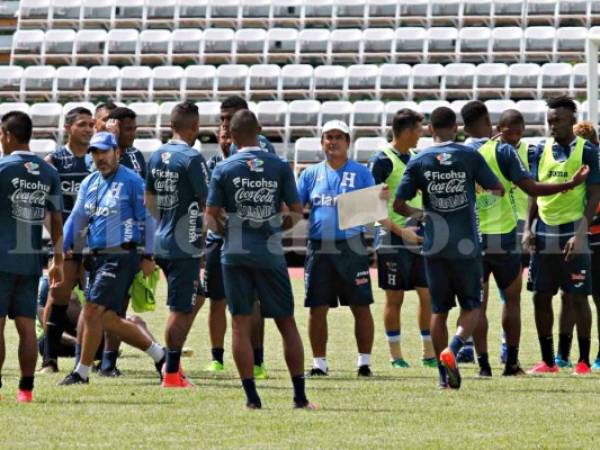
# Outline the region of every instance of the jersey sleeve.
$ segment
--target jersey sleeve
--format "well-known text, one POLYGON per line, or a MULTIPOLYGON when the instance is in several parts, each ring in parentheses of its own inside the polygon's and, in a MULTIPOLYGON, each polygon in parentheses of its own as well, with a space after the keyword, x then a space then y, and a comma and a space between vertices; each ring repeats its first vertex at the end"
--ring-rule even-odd
POLYGON ((531 175, 524 165, 515 149, 508 144, 502 144, 498 146, 497 153, 497 158, 499 167, 502 173, 506 178, 514 183, 526 178, 531 178, 531 175))
POLYGON ((155 186, 154 188, 155 181, 152 169, 154 157, 151 157, 148 164, 147 171, 145 179, 145 190, 152 193, 156 193, 155 186))
POLYGON ((539 164, 543 150, 544 146, 543 142, 535 146, 531 146, 528 151, 528 160, 531 174, 534 179, 539 180, 538 170, 539 164))
POLYGON ((492 189, 498 186, 500 183, 498 179, 479 152, 470 152, 471 158, 472 172, 475 180, 479 185, 485 189, 492 189))
POLYGON ((276 151, 274 147, 270 141, 265 137, 261 135, 259 137, 260 142, 259 143, 262 149, 268 152, 269 153, 276 154, 276 151))
POLYGON ((375 185, 375 181, 373 176, 372 173, 368 170, 364 170, 362 174, 362 188, 365 188, 370 187, 375 185))
POLYGON ((391 161, 386 156, 385 158, 378 155, 374 155, 368 162, 368 167, 374 179, 374 182, 377 184, 383 183, 389 176, 393 170, 393 166, 391 161))
POLYGON ((202 155, 198 154, 190 159, 188 167, 188 178, 192 187, 195 197, 200 198, 204 203, 208 194, 208 178, 209 180, 208 170, 206 163, 202 155))
POLYGON ((402 178, 397 190, 395 194, 395 199, 410 200, 417 195, 418 187, 418 164, 413 160, 411 160, 406 167, 405 171, 402 178))
POLYGON ((300 202, 300 197, 296 185, 293 173, 291 167, 286 163, 282 163, 283 167, 282 185, 281 198, 288 206, 292 204, 300 202))
POLYGON ((90 178, 88 176, 82 183, 74 206, 66 222, 63 227, 63 237, 64 235, 63 247, 64 251, 72 250, 75 238, 88 223, 88 217, 85 211, 85 200, 87 193, 88 186, 90 178))
POLYGON ((221 168, 222 170, 222 165, 217 165, 213 171, 211 176, 207 202, 207 206, 224 207, 225 205, 226 197, 224 188, 221 181, 222 173, 221 168))
POLYGON ((589 174, 586 180, 586 184, 600 184, 600 164, 599 160, 600 156, 600 151, 598 147, 594 146, 591 142, 587 141, 584 147, 583 151, 583 155, 582 159, 584 164, 588 165, 589 169, 589 174))
POLYGON ((51 167, 50 171, 51 175, 49 195, 46 202, 46 209, 51 212, 61 212, 64 208, 63 203, 63 199, 59 176, 55 169, 51 167))
POLYGON ((300 175, 297 186, 299 186, 297 190, 299 194, 300 200, 303 206, 309 203, 310 199, 310 174, 308 170, 304 170, 300 175))
POLYGON ((140 230, 140 235, 143 240, 144 248, 144 252, 147 254, 152 254, 153 252, 156 223, 144 204, 144 182, 138 177, 133 177, 132 184, 132 195, 134 203, 134 218, 140 230))

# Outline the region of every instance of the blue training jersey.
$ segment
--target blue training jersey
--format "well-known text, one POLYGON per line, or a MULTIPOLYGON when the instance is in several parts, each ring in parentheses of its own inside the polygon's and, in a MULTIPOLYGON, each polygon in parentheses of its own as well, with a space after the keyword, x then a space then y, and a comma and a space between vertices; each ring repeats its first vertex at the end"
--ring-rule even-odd
POLYGON ((146 162, 144 157, 141 151, 134 147, 130 147, 120 156, 120 164, 132 170, 138 174, 142 179, 146 180, 146 162))
POLYGON ((169 141, 152 154, 148 164, 148 174, 146 180, 146 190, 156 196, 156 205, 159 215, 159 220, 157 236, 155 243, 155 253, 158 257, 169 259, 200 257, 202 242, 202 216, 208 192, 208 183, 209 175, 204 157, 196 150, 183 142, 177 141, 169 141))
POLYGON ((426 214, 425 221, 423 252, 427 257, 441 257, 450 259, 473 258, 481 254, 480 241, 475 204, 476 195, 475 182, 487 190, 499 186, 499 181, 480 154, 468 147, 457 143, 447 142, 430 147, 422 151, 409 162, 396 194, 397 199, 411 200, 419 189, 423 194, 423 206, 426 214))
POLYGON ((284 162, 277 156, 256 148, 247 148, 228 158, 217 165, 212 174, 208 202, 208 206, 221 207, 227 214, 226 229, 222 254, 222 264, 243 265, 254 267, 276 267, 283 261, 283 250, 281 242, 281 206, 283 201, 288 205, 300 202, 296 188, 293 173, 288 163, 284 162))
POLYGON ((365 227, 355 227, 345 230, 340 230, 337 206, 337 199, 340 194, 373 186, 375 182, 369 170, 361 164, 353 160, 348 160, 344 166, 336 170, 330 167, 327 161, 309 167, 302 172, 298 181, 298 189, 302 205, 309 205, 311 209, 309 217, 309 239, 322 240, 343 240, 362 233, 365 227))
POLYGON ((89 154, 81 157, 75 156, 66 146, 62 146, 49 154, 50 163, 55 167, 58 173, 63 196, 63 201, 64 205, 63 212, 63 223, 66 221, 74 206, 80 187, 81 183, 88 175, 94 171, 93 161, 89 154))
POLYGON ((62 210, 62 199, 59 175, 53 167, 31 152, 27 151, 17 151, 0 159, 0 228, 0 272, 4 272, 23 275, 41 275, 43 264, 42 241, 42 226, 47 211, 55 212, 62 210))
POLYGON ((144 205, 144 183, 140 176, 128 168, 119 165, 115 173, 105 178, 99 171, 94 172, 82 182, 80 191, 73 211, 64 227, 64 245, 65 251, 71 249, 75 239, 87 225, 88 229, 87 237, 89 249, 96 250, 118 247, 124 244, 145 244, 145 253, 151 254, 154 235, 154 221, 149 215, 144 205))
MULTIPOLYGON (((266 137, 262 135, 258 135, 258 142, 261 150, 265 151, 269 153, 276 154, 276 151, 274 147, 266 137)), ((229 151, 229 155, 231 156, 237 153, 238 151, 237 147, 235 143, 231 143, 229 151)))

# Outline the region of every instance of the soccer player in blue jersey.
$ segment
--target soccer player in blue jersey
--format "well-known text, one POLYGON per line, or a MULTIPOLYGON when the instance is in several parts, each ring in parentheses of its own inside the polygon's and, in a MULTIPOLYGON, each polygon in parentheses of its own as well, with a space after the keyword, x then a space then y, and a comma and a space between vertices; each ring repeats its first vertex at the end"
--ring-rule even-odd
POLYGON ((520 302, 522 282, 521 251, 517 239, 517 214, 512 193, 514 184, 528 195, 542 197, 570 190, 585 180, 586 174, 583 169, 563 183, 542 183, 534 180, 515 150, 511 145, 491 139, 493 131, 487 107, 480 101, 471 101, 463 106, 461 113, 465 126, 465 132, 471 137, 467 145, 482 155, 494 173, 502 183, 508 195, 500 197, 484 192, 477 192, 477 207, 479 218, 479 226, 482 236, 484 295, 482 306, 482 315, 473 335, 480 369, 480 376, 489 377, 492 373, 488 355, 487 340, 488 321, 487 316, 488 280, 492 273, 504 299, 502 321, 507 343, 507 359, 503 376, 525 375, 518 362, 518 349, 521 328, 520 311, 520 302))
POLYGON ((370 305, 373 301, 369 268, 369 260, 363 236, 364 227, 356 227, 346 230, 340 230, 337 208, 337 198, 340 194, 374 186, 373 176, 366 167, 348 157, 350 142, 350 130, 344 122, 336 120, 327 122, 323 127, 321 141, 326 160, 318 164, 309 167, 302 172, 298 181, 298 189, 302 205, 310 206, 309 225, 309 238, 305 263, 305 306, 310 308, 309 323, 309 333, 313 355, 313 366, 306 376, 324 376, 328 374, 328 366, 326 354, 328 333, 327 316, 330 308, 335 308, 340 304, 349 307, 354 317, 355 331, 358 349, 358 376, 371 377, 371 354, 374 336, 374 325, 370 305))
MULTIPOLYGON (((429 367, 438 367, 430 335, 431 302, 425 274, 423 257, 420 253, 419 242, 423 239, 415 234, 419 224, 408 222, 406 218, 393 212, 393 197, 388 200, 388 218, 381 221, 381 227, 377 228, 375 244, 377 252, 378 278, 379 287, 385 291, 386 299, 384 310, 384 325, 390 352, 392 368, 408 368, 410 364, 403 358, 401 346, 401 310, 405 291, 416 290, 419 298, 418 319, 422 343, 422 365, 429 367)), ((422 134, 423 116, 409 109, 401 109, 395 114, 392 125, 393 133, 393 141, 368 161, 375 183, 385 183, 391 192, 395 192, 400 182, 407 163, 414 155, 413 150, 422 134)), ((420 207, 420 195, 415 206, 420 207)))
POLYGON ((171 114, 171 127, 173 131, 173 138, 153 153, 149 161, 146 183, 146 203, 152 214, 159 222, 155 244, 156 261, 166 275, 168 287, 167 301, 170 311, 166 326, 165 337, 167 348, 167 356, 163 386, 169 388, 185 388, 194 386, 186 377, 180 365, 181 352, 196 315, 205 300, 200 283, 200 268, 203 239, 203 213, 208 192, 208 170, 203 156, 192 147, 198 135, 199 115, 197 106, 191 102, 183 102, 174 107, 171 114))
MULTIPOLYGON (((534 198, 531 202, 523 239, 532 252, 528 284, 528 289, 533 292, 536 326, 543 360, 529 372, 536 374, 559 372, 554 357, 552 329, 554 321, 552 299, 559 289, 575 309, 580 355, 574 373, 578 375, 590 374, 590 359, 591 310, 588 300, 591 289, 590 255, 587 236, 600 198, 600 172, 597 147, 574 134, 573 127, 576 122, 576 106, 572 99, 565 96, 548 100, 547 120, 551 137, 539 144, 530 156, 530 165, 532 173, 539 181, 560 182, 570 178, 584 166, 589 166, 589 174, 585 185, 581 185, 570 191, 555 196, 534 198)), ((559 349, 564 346, 559 343, 559 349)))
MULTIPOLYGON (((41 277, 44 257, 42 253, 42 227, 48 211, 51 237, 55 249, 53 261, 48 274, 50 286, 55 289, 62 281, 63 265, 62 238, 62 201, 60 183, 57 172, 49 165, 29 150, 29 143, 32 132, 32 120, 23 112, 8 112, 2 117, 0 125, 0 142, 4 155, 0 160, 0 249, 2 256, 0 260, 0 372, 5 359, 5 349, 4 332, 7 316, 14 320, 19 336, 19 361, 21 372, 17 397, 18 402, 31 402, 37 353, 36 325, 37 297, 38 284, 41 277)), ((2 387, 2 378, 0 373, 0 387, 2 387)))
POLYGON ((109 113, 106 125, 108 131, 114 134, 117 140, 120 159, 120 164, 134 171, 145 180, 146 176, 146 162, 142 152, 133 146, 137 130, 136 113, 131 109, 124 107, 117 107, 109 113))
MULTIPOLYGON (((46 156, 45 161, 55 167, 60 178, 62 193, 64 200, 63 223, 66 223, 75 203, 81 183, 93 170, 93 162, 87 153, 90 140, 94 132, 94 121, 91 111, 82 107, 77 107, 67 113, 65 117, 65 131, 68 138, 66 145, 60 147, 46 156)), ((82 284, 83 274, 83 268, 82 264, 83 256, 84 239, 79 237, 74 241, 74 245, 65 257, 63 283, 50 289, 49 300, 45 308, 46 328, 46 335, 44 355, 42 362, 41 372, 58 372, 58 351, 60 340, 67 322, 66 312, 73 288, 78 283, 82 284)))
POLYGON ((255 385, 253 373, 253 353, 251 343, 252 316, 257 295, 260 299, 260 308, 263 316, 273 318, 283 338, 285 359, 291 376, 294 390, 293 404, 295 408, 315 409, 306 396, 303 372, 304 356, 302 341, 294 318, 294 303, 289 276, 281 242, 282 220, 281 216, 282 204, 285 203, 292 213, 283 222, 283 228, 289 228, 303 215, 291 168, 276 156, 263 151, 259 146, 258 139, 259 126, 256 117, 248 110, 240 110, 231 119, 231 135, 239 149, 238 153, 217 165, 212 175, 207 210, 208 227, 224 238, 222 257, 225 291, 232 318, 233 340, 233 354, 247 399, 246 404, 249 409, 260 409, 262 404, 255 385))
POLYGON ((143 180, 133 171, 119 164, 116 139, 109 132, 100 132, 92 138, 89 149, 97 169, 82 182, 75 206, 64 227, 65 232, 64 247, 67 251, 72 248, 73 240, 84 228, 88 227, 87 240, 91 253, 86 258, 85 266, 89 271, 89 284, 86 290, 86 302, 83 313, 84 321, 81 357, 74 370, 62 381, 60 385, 88 384, 89 372, 104 331, 111 332, 127 343, 145 352, 152 358, 159 373, 165 358, 165 351, 158 343, 154 342, 134 324, 118 316, 135 275, 140 269, 147 277, 154 269, 154 263, 152 259, 154 235, 154 223, 144 206, 143 180), (141 258, 137 246, 143 254, 141 258))
POLYGON ((472 335, 480 317, 482 290, 482 269, 480 243, 475 206, 476 183, 484 189, 493 191, 499 195, 504 195, 504 188, 480 154, 465 146, 453 142, 457 131, 456 115, 450 108, 440 107, 432 111, 429 128, 436 144, 423 150, 409 162, 396 195, 394 211, 407 217, 414 216, 425 219, 423 249, 426 273, 432 301, 432 324, 431 329, 434 347, 439 361, 440 387, 460 388, 461 379, 456 360, 456 355, 468 337, 472 335), (456 333, 448 346, 447 320, 450 309, 455 306, 455 296, 461 308, 456 333), (416 196, 418 191, 423 192, 423 210, 411 207, 407 202, 416 196))

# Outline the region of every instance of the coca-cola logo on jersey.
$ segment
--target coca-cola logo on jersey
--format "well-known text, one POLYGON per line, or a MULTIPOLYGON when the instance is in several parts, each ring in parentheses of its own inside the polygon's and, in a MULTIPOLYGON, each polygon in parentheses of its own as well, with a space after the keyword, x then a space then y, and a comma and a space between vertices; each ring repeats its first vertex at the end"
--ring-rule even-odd
POLYGON ((38 180, 33 182, 18 178, 13 178, 11 183, 15 189, 10 197, 12 205, 11 216, 17 220, 32 222, 38 222, 43 220, 45 215, 47 197, 50 190, 50 186, 38 180))
POLYGON ((235 192, 234 197, 238 216, 244 219, 249 219, 259 221, 269 220, 275 213, 275 194, 279 184, 275 181, 262 179, 258 180, 249 180, 244 178, 234 183, 235 187, 240 186, 235 192))
POLYGON ((464 192, 465 186, 465 180, 452 179, 446 182, 437 182, 433 181, 428 184, 427 188, 427 192, 431 194, 453 194, 460 193, 464 192))
POLYGON ((434 171, 427 171, 423 174, 428 182, 426 191, 429 197, 431 207, 439 211, 450 211, 462 208, 468 204, 468 199, 466 193, 466 183, 467 177, 465 172, 451 170, 442 172, 434 171))
POLYGON ((247 190, 243 189, 239 189, 235 192, 234 201, 237 203, 249 202, 258 203, 273 203, 274 197, 275 189, 262 188, 257 190, 247 190))

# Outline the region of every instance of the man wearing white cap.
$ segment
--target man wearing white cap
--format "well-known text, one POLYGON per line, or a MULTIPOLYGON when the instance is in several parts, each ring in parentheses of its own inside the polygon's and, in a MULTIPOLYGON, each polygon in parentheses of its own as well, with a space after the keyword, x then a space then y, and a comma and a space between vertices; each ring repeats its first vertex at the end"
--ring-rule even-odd
POLYGON ((374 324, 369 305, 373 302, 369 269, 369 260, 363 237, 364 227, 360 226, 344 230, 340 230, 337 209, 337 199, 340 194, 373 186, 375 181, 368 169, 355 161, 348 158, 348 150, 350 146, 350 130, 344 122, 336 120, 327 122, 323 127, 321 141, 326 160, 303 171, 297 184, 302 204, 310 206, 309 227, 309 239, 305 264, 305 306, 310 308, 309 333, 313 355, 313 366, 306 376, 323 376, 328 374, 328 366, 326 358, 327 336, 327 314, 330 308, 336 308, 339 304, 350 307, 355 320, 355 332, 358 348, 358 376, 371 376, 370 359, 374 336, 374 324))

